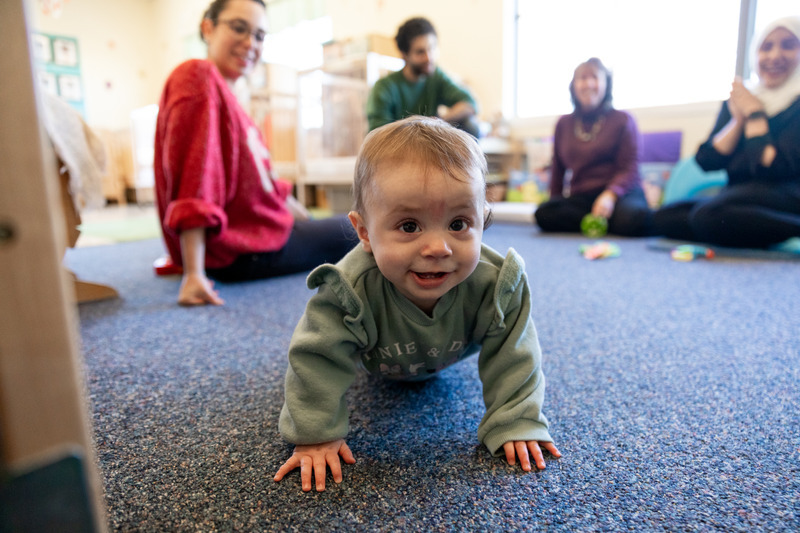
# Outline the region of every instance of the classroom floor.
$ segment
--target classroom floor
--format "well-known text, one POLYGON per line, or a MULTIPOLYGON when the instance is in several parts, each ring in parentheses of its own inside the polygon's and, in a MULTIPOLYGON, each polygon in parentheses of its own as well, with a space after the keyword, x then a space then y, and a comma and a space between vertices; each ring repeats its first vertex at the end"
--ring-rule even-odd
POLYGON ((75 247, 84 247, 113 244, 120 242, 160 236, 155 204, 108 204, 107 206, 97 209, 88 209, 81 212, 81 233, 75 247))

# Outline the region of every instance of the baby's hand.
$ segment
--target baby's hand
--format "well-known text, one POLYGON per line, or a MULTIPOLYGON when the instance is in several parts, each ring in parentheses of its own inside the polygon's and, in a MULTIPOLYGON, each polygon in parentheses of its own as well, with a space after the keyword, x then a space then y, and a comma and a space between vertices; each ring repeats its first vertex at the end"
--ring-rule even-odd
POLYGON ((311 490, 311 477, 313 469, 315 477, 317 491, 324 491, 327 470, 329 466, 335 483, 342 483, 342 472, 339 457, 340 455, 346 464, 354 464, 356 461, 351 451, 343 439, 311 445, 297 445, 292 456, 279 469, 274 478, 274 482, 279 482, 289 472, 299 467, 301 471, 301 478, 302 490, 307 492, 311 490))
POLYGON ((538 469, 545 469, 546 466, 540 445, 546 449, 556 458, 562 456, 553 442, 541 441, 508 441, 503 446, 508 464, 514 466, 516 457, 519 457, 521 466, 524 471, 531 471, 530 455, 532 455, 535 463, 538 469))

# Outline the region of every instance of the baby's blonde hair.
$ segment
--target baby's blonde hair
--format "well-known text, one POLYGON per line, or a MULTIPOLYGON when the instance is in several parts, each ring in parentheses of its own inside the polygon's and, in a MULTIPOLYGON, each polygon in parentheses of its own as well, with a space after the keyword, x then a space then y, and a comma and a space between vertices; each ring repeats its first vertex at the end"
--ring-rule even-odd
POLYGON ((374 130, 368 134, 363 143, 356 161, 355 176, 353 188, 354 210, 363 215, 365 214, 365 193, 369 190, 368 186, 381 165, 389 163, 418 162, 425 168, 433 167, 459 181, 465 181, 467 176, 473 176, 476 172, 483 183, 482 190, 485 196, 485 179, 487 171, 486 159, 475 138, 438 118, 419 116, 412 116, 405 119, 388 124, 374 130))

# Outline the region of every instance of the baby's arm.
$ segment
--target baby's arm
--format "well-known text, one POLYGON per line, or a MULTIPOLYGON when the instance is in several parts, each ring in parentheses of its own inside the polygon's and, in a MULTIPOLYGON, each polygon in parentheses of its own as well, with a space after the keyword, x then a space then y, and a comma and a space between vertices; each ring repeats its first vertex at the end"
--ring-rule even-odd
POLYGON ((552 455, 557 458, 561 457, 561 454, 553 442, 543 441, 509 441, 504 444, 503 447, 508 464, 514 466, 516 457, 519 457, 521 466, 524 471, 531 471, 531 467, 530 456, 532 456, 538 469, 545 469, 546 466, 542 452, 541 447, 543 447, 552 455))
POLYGON ((284 478, 287 473, 299 467, 301 471, 301 478, 302 490, 307 492, 311 490, 311 477, 313 469, 316 484, 316 491, 325 491, 325 480, 328 466, 331 471, 334 480, 337 484, 342 482, 342 472, 339 457, 340 455, 346 464, 355 464, 355 459, 351 451, 343 439, 334 441, 310 445, 297 445, 292 456, 282 465, 274 477, 274 481, 278 482, 284 478))
POLYGON ((545 467, 542 449, 548 450, 555 458, 561 456, 548 431, 548 422, 541 409, 544 402, 545 380, 542 370, 542 358, 536 330, 531 317, 531 298, 523 263, 515 253, 510 251, 499 274, 494 299, 500 312, 486 335, 481 337, 482 348, 479 358, 479 370, 484 389, 486 412, 478 428, 478 437, 494 456, 505 457, 509 465, 514 465, 518 457, 523 470, 530 471, 534 463, 540 469, 545 467))

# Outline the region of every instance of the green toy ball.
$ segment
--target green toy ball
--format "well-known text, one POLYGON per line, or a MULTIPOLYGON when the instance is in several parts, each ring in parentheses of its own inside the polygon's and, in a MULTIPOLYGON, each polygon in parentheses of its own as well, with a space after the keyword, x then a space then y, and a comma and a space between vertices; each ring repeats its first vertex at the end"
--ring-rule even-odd
POLYGON ((580 227, 583 234, 584 235, 591 238, 596 238, 605 236, 608 229, 608 220, 604 217, 592 215, 591 213, 583 217, 580 227))

